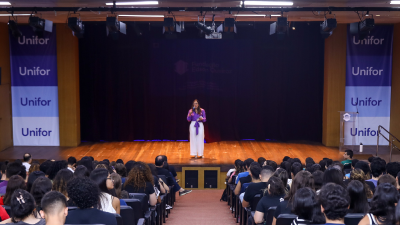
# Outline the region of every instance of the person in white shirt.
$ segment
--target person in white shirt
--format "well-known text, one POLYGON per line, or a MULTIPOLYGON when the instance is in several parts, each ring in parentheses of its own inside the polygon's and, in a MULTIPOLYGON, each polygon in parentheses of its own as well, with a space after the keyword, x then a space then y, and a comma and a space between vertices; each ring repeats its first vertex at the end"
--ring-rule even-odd
POLYGON ((68 169, 74 173, 76 165, 77 160, 76 159, 75 157, 69 157, 68 160, 68 169))
POLYGON ((30 168, 32 161, 32 157, 30 153, 25 153, 23 157, 23 161, 25 162, 21 163, 26 167, 26 172, 28 172, 30 168))

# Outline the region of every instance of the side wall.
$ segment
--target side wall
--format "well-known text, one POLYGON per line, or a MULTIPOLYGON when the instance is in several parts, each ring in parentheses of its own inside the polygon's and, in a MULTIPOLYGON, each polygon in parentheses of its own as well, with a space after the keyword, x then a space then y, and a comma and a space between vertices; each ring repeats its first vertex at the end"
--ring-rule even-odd
POLYGON ((400 62, 400 24, 395 24, 394 27, 393 59, 392 80, 391 109, 390 128, 390 132, 395 136, 400 139, 400 62))

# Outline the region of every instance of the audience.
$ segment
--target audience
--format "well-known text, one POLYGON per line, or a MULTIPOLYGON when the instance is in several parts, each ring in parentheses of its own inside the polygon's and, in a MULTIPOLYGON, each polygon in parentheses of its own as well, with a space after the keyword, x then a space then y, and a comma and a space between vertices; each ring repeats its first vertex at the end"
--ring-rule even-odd
POLYGON ((61 161, 55 161, 50 167, 47 172, 49 180, 53 180, 57 174, 60 170, 68 168, 68 164, 67 161, 63 160, 59 160, 61 161))
POLYGON ((71 156, 71 157, 68 158, 67 163, 68 169, 72 172, 76 171, 75 170, 76 165, 77 161, 76 158, 71 156))
POLYGON ((19 189, 26 190, 26 183, 24 179, 20 176, 18 175, 14 175, 10 177, 8 184, 6 188, 6 192, 4 196, 3 195, 0 201, 0 205, 10 205, 11 201, 11 197, 15 190, 19 189))
POLYGON ((396 183, 396 179, 391 175, 387 174, 383 175, 379 178, 379 179, 377 183, 377 185, 385 183, 388 183, 394 186, 395 187, 397 187, 396 183))
POLYGON ((24 165, 26 169, 26 172, 28 172, 31 166, 32 160, 32 158, 31 154, 27 153, 25 153, 23 157, 23 161, 22 165, 24 165))
POLYGON ((65 223, 66 217, 68 214, 67 201, 65 197, 62 193, 56 191, 52 191, 47 193, 43 196, 41 203, 42 209, 40 212, 41 217, 46 220, 46 225, 64 225, 65 223))
POLYGON ((398 176, 397 175, 400 171, 400 162, 389 162, 391 163, 387 163, 386 168, 386 172, 394 177, 398 176))
POLYGON ((88 169, 84 165, 80 165, 78 166, 77 166, 74 172, 74 177, 89 177, 90 175, 90 173, 88 169))
POLYGON ((63 169, 59 171, 53 181, 52 189, 53 191, 57 191, 61 193, 66 197, 68 206, 74 206, 74 203, 69 199, 67 191, 67 186, 68 182, 74 177, 74 175, 69 168, 67 169, 63 169))
MULTIPOLYGON (((166 160, 165 156, 161 155, 160 155, 156 157, 155 161, 155 165, 157 169, 157 174, 159 175, 163 175, 166 177, 168 186, 174 186, 173 189, 174 187, 173 191, 174 193, 179 191, 179 196, 183 196, 192 192, 191 190, 186 190, 180 187, 180 185, 178 184, 173 176, 170 171, 164 168, 164 164, 168 162, 164 161, 166 160)), ((128 175, 129 177, 129 172, 128 175)))
POLYGON ((344 218, 348 211, 350 203, 350 199, 346 189, 341 185, 333 183, 328 183, 323 186, 319 194, 319 202, 321 206, 321 211, 325 216, 326 224, 339 224, 344 225, 344 218))
POLYGON ((249 158, 245 160, 244 161, 244 172, 239 173, 237 176, 236 180, 236 184, 238 184, 240 178, 249 176, 250 166, 251 163, 255 161, 254 160, 250 158, 249 158))
POLYGON ((350 198, 350 202, 349 213, 360 213, 365 214, 369 211, 369 206, 367 197, 365 187, 369 187, 357 180, 353 180, 348 184, 347 189, 350 198))
POLYGON ((122 189, 122 182, 120 174, 114 173, 112 174, 111 175, 111 179, 113 180, 116 197, 120 199, 121 206, 122 205, 126 205, 125 201, 122 199, 129 199, 129 193, 127 191, 123 190, 122 189))
POLYGON ((349 165, 350 168, 351 166, 353 155, 353 151, 351 150, 345 150, 344 154, 343 156, 345 160, 341 162, 344 166, 349 165))
POLYGON ((324 172, 323 179, 323 185, 325 185, 328 183, 333 183, 343 186, 341 187, 345 187, 343 180, 344 175, 343 175, 342 171, 340 171, 337 167, 333 166, 331 166, 324 172))
POLYGON ((252 179, 252 181, 248 186, 243 194, 242 202, 242 206, 247 208, 254 197, 254 196, 258 194, 262 194, 262 190, 263 190, 268 187, 268 182, 270 178, 273 174, 273 170, 272 167, 267 166, 265 166, 271 168, 269 169, 265 169, 265 175, 263 181, 262 178, 263 178, 261 174, 262 168, 258 165, 254 165, 256 166, 251 166, 250 171, 250 175, 252 179))
POLYGON ((251 167, 259 167, 259 166, 258 162, 251 162, 249 166, 247 168, 246 160, 245 163, 247 171, 242 173, 240 173, 236 179, 237 184, 234 192, 235 192, 236 195, 240 195, 242 192, 242 185, 246 183, 251 183, 253 178, 252 177, 250 174, 251 167), (247 176, 244 176, 238 177, 242 174, 247 174, 247 176))
POLYGON ((101 204, 99 201, 99 196, 102 194, 97 184, 88 178, 84 177, 75 177, 68 183, 67 188, 68 195, 76 205, 78 209, 70 211, 66 217, 65 224, 98 224, 113 225, 117 225, 116 217, 111 213, 101 211, 101 204))
POLYGON ((368 181, 372 182, 375 186, 376 188, 379 179, 383 174, 385 172, 386 168, 385 169, 386 164, 383 160, 379 158, 374 158, 370 164, 372 178, 370 179, 365 180, 368 181))
POLYGON ((6 179, 2 182, 0 184, 0 194, 5 194, 7 185, 11 176, 16 175, 20 175, 24 180, 26 177, 26 171, 25 166, 24 166, 17 162, 11 162, 13 163, 8 163, 6 171, 6 179))
MULTIPOLYGON (((282 182, 285 188, 285 194, 289 193, 290 187, 288 184, 288 174, 286 170, 281 168, 280 168, 278 169, 274 172, 273 176, 278 177, 282 182)), ((264 171, 264 168, 263 169, 264 171)))
POLYGON ((52 185, 51 180, 45 177, 38 177, 33 184, 30 192, 34 198, 35 200, 37 209, 40 210, 41 208, 41 201, 44 195, 48 192, 52 190, 52 185))
POLYGON ((305 187, 306 188, 301 188, 296 192, 294 197, 293 202, 292 210, 295 215, 297 215, 296 219, 292 223, 292 225, 313 224, 325 224, 325 218, 322 213, 320 205, 318 203, 316 194, 311 188, 305 187))
POLYGON ((90 179, 96 184, 98 185, 98 189, 100 190, 99 199, 101 207, 101 210, 107 212, 120 214, 120 200, 112 195, 110 191, 114 189, 114 185, 109 172, 107 169, 102 168, 98 168, 98 169, 93 170, 90 175, 90 179))
POLYGON ((31 163, 28 173, 29 175, 36 171, 40 171, 40 165, 41 164, 35 162, 31 163))
POLYGON ((364 185, 364 189, 367 197, 368 199, 372 198, 373 194, 373 192, 371 188, 375 188, 375 187, 372 182, 369 182, 369 186, 366 182, 366 177, 364 173, 361 169, 354 169, 351 173, 349 182, 350 181, 352 180, 356 180, 360 182, 364 185))
POLYGON ((34 172, 30 174, 29 173, 28 179, 26 183, 27 187, 26 189, 29 193, 35 180, 40 177, 45 177, 45 173, 44 173, 41 171, 36 171, 34 172))

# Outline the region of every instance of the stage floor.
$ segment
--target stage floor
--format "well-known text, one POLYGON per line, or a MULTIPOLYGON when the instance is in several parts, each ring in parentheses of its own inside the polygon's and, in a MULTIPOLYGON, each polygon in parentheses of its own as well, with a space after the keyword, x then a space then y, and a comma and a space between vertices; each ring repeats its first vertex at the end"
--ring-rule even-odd
POLYGON ((298 158, 304 162, 307 157, 312 157, 317 163, 325 157, 337 160, 341 159, 338 148, 328 147, 318 143, 290 143, 259 141, 224 141, 205 144, 204 159, 195 159, 190 157, 189 148, 189 142, 165 141, 144 141, 142 142, 115 142, 83 143, 77 147, 32 147, 26 146, 16 147, 12 147, 0 152, 0 160, 22 159, 24 153, 30 152, 34 159, 40 160, 45 159, 56 159, 54 160, 66 159, 71 156, 75 156, 78 160, 84 156, 91 156, 98 160, 108 159, 112 161, 119 159, 123 159, 125 163, 130 160, 139 161, 143 161, 147 163, 154 163, 156 155, 167 155, 169 164, 184 166, 215 166, 232 165, 236 159, 241 159, 252 158, 256 160, 260 157, 275 161, 279 164, 285 155, 294 158, 298 158))

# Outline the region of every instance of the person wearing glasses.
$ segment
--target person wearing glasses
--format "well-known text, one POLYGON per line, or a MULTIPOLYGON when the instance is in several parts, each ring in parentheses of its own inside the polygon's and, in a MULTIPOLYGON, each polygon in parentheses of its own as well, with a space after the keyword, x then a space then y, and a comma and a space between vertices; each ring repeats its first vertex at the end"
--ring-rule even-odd
POLYGON ((204 158, 204 154, 203 156, 204 150, 204 127, 203 123, 206 122, 206 114, 204 109, 200 108, 200 104, 196 98, 193 102, 192 107, 189 111, 187 117, 188 122, 192 122, 190 124, 189 130, 190 134, 190 155, 196 157, 194 158, 201 157, 199 158, 204 158))
POLYGON ((105 212, 114 213, 120 214, 120 200, 112 195, 112 190, 113 192, 114 186, 113 181, 107 169, 102 168, 98 168, 98 169, 93 170, 90 175, 90 179, 95 182, 98 186, 101 192, 99 197, 101 210, 105 212))

